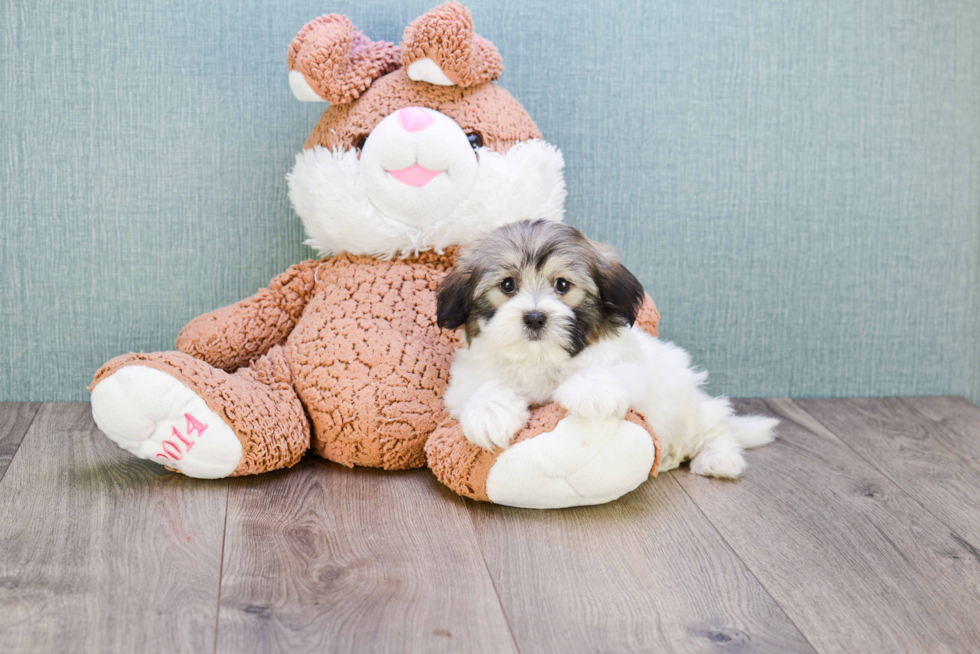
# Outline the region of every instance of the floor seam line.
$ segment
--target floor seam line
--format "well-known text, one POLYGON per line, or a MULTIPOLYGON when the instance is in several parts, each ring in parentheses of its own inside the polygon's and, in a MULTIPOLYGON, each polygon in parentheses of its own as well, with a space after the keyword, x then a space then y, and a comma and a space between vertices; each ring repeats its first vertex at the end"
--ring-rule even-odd
POLYGON ((31 417, 29 422, 22 435, 19 443, 11 456, 11 458, 7 465, 1 473, 0 471, 0 484, 2 482, 13 463, 22 446, 24 441, 42 408, 48 402, 39 402, 36 409, 31 417))
MULTIPOLYGON (((958 436, 965 438, 969 438, 969 436, 953 426, 934 419, 918 410, 914 405, 908 402, 906 397, 896 397, 895 399, 903 406, 922 419, 958 436)), ((943 448, 953 453, 967 465, 970 469, 977 470, 976 466, 969 455, 959 449, 958 444, 952 446, 943 448)), ((937 396, 940 397, 949 397, 947 396, 937 396)))
POLYGON ((784 606, 754 572, 749 564, 742 558, 724 535, 691 495, 674 475, 669 475, 672 480, 692 502, 699 512, 722 540, 726 546, 745 568, 748 573, 766 593, 804 640, 814 652, 822 652, 813 643, 807 635, 790 615, 784 606))
POLYGON ((460 496, 461 501, 469 519, 473 532, 475 542, 489 580, 506 625, 513 644, 516 651, 520 654, 521 650, 515 636, 508 616, 504 606, 492 574, 490 572, 486 557, 476 532, 477 530, 472 514, 469 509, 466 498, 460 496))
MULTIPOLYGON (((947 528, 954 537, 958 537, 976 547, 976 545, 963 537, 957 528, 925 506, 916 496, 901 483, 886 471, 880 468, 872 461, 861 454, 822 421, 811 413, 803 406, 795 401, 792 402, 829 432, 833 434, 846 448, 880 474, 891 483, 917 506, 947 528)), ((931 422, 937 422, 923 414, 918 414, 931 422)), ((846 397, 843 401, 848 401, 846 397)))
POLYGON ((213 651, 217 654, 219 634, 221 603, 221 597, 223 586, 223 571, 224 557, 227 529, 227 523, 230 500, 230 496, 231 484, 226 490, 226 500, 222 538, 221 555, 219 566, 219 581, 216 610, 215 625, 214 647, 213 651))

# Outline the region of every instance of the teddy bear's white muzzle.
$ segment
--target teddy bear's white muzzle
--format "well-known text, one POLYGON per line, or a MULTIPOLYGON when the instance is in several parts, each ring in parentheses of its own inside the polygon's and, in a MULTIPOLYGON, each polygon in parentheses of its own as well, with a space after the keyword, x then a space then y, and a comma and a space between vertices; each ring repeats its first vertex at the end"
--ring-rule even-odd
POLYGON ((478 159, 466 135, 456 122, 440 112, 425 108, 411 106, 399 110, 388 116, 377 125, 365 143, 361 156, 361 172, 370 201, 387 216, 406 224, 419 226, 441 220, 449 216, 471 192, 479 173, 478 159))

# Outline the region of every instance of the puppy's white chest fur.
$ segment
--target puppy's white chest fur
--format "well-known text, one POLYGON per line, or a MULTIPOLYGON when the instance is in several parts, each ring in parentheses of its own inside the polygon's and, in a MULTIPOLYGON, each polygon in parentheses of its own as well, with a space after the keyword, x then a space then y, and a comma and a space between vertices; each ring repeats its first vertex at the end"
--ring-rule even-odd
POLYGON ((484 340, 477 338, 467 351, 458 353, 454 369, 453 379, 457 379, 454 371, 459 370, 479 368, 484 374, 486 381, 492 380, 512 389, 531 405, 543 404, 551 401, 554 392, 577 368, 567 356, 548 356, 530 357, 526 360, 514 360, 503 357, 495 348, 484 340))
POLYGON ((451 383, 445 397, 446 407, 455 416, 465 401, 486 384, 510 389, 531 406, 546 404, 555 401, 554 392, 567 380, 580 371, 601 366, 613 366, 643 357, 642 349, 629 328, 623 327, 613 335, 583 349, 577 356, 571 357, 560 347, 546 343, 529 344, 517 354, 501 352, 489 339, 479 337, 474 339, 469 348, 457 351, 451 370, 451 383))

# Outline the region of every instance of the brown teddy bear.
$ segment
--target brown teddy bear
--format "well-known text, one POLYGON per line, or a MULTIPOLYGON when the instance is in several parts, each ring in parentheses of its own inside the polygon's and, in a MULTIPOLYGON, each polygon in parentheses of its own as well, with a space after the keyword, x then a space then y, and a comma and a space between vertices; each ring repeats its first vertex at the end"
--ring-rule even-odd
MULTIPOLYGON (((120 356, 100 368, 91 387, 94 419, 109 438, 132 453, 193 477, 212 478, 252 474, 294 465, 309 450, 343 465, 406 469, 428 464, 445 484, 472 498, 529 506, 561 506, 606 501, 631 490, 656 469, 659 453, 656 441, 642 417, 593 423, 565 417, 559 406, 541 407, 510 449, 492 454, 470 445, 444 411, 442 401, 457 336, 436 326, 436 288, 456 257, 454 247, 502 224, 529 218, 562 219, 565 193, 560 152, 546 142, 522 106, 494 82, 503 68, 497 48, 474 33, 470 11, 453 1, 428 12, 407 27, 401 46, 369 40, 342 15, 323 16, 306 25, 291 44, 288 57, 290 87, 300 100, 331 102, 306 142, 288 179, 290 198, 306 229, 309 244, 327 258, 296 264, 250 298, 194 319, 179 335, 176 351, 120 356), (579 442, 577 460, 549 442, 579 442)), ((656 335, 658 317, 649 297, 638 322, 656 335)))

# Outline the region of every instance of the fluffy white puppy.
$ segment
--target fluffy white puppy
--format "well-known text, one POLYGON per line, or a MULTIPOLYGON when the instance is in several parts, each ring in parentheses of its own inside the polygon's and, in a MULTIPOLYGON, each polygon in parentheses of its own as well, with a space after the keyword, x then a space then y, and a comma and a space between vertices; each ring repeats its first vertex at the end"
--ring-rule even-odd
POLYGON ((736 479, 746 470, 742 449, 764 445, 774 439, 775 419, 753 416, 735 416, 727 398, 711 398, 701 388, 708 374, 692 370, 687 353, 675 345, 659 340, 632 326, 645 295, 639 282, 617 259, 612 249, 589 241, 577 229, 551 220, 516 222, 493 231, 464 250, 456 267, 447 276, 439 289, 437 314, 440 327, 465 329, 468 347, 457 351, 444 400, 448 411, 460 422, 465 437, 483 449, 505 448, 529 418, 529 407, 557 401, 572 414, 587 418, 623 417, 631 407, 644 414, 661 441, 663 452, 661 470, 670 470, 688 459, 695 474, 736 479))

